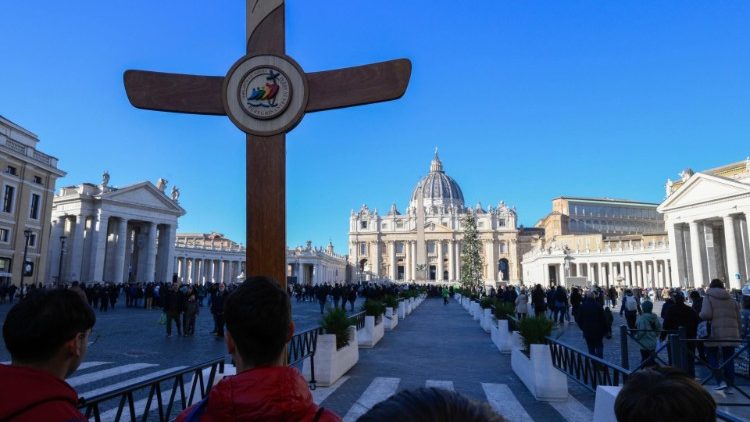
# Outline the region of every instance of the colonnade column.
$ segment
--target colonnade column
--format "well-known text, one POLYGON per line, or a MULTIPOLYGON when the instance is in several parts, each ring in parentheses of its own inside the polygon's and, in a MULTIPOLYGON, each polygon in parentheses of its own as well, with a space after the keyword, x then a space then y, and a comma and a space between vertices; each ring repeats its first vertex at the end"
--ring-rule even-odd
POLYGON ((73 281, 80 281, 82 275, 81 273, 84 247, 83 243, 84 239, 85 221, 85 215, 75 215, 75 224, 72 225, 73 227, 72 239, 67 240, 71 242, 67 248, 71 253, 70 264, 67 270, 68 276, 68 280, 73 281))
POLYGON ((455 276, 457 281, 460 281, 461 277, 461 245, 460 241, 456 241, 455 244, 455 276))
POLYGON ((94 256, 93 258, 92 273, 89 281, 98 282, 103 281, 105 256, 106 252, 107 238, 108 224, 109 216, 105 214, 98 215, 95 223, 96 227, 96 234, 93 245, 94 256))
POLYGON ((115 264, 113 282, 118 283, 125 282, 124 277, 125 257, 126 253, 127 233, 127 229, 128 219, 120 218, 118 223, 116 248, 114 260, 115 264))
POLYGON ((408 281, 412 278, 411 265, 411 246, 409 241, 404 241, 404 251, 405 255, 404 260, 404 281, 408 281))
POLYGON ((726 251, 727 264, 729 283, 729 287, 732 289, 741 289, 742 287, 740 279, 739 280, 740 274, 737 250, 736 245, 737 247, 734 225, 734 219, 731 215, 723 216, 726 251))
POLYGON ((587 274, 587 280, 592 283, 595 281, 594 266, 594 264, 592 263, 588 263, 587 274))
POLYGON ((454 265, 455 267, 455 252, 454 241, 450 240, 448 243, 448 265, 449 277, 449 281, 456 281, 455 272, 454 265))
POLYGON ((436 241, 437 255, 438 256, 436 268, 436 281, 445 281, 443 275, 443 265, 444 267, 443 260, 444 262, 443 253, 443 242, 439 240, 436 241))
POLYGON ((146 248, 147 255, 145 271, 145 281, 155 281, 155 270, 156 254, 157 250, 156 246, 156 236, 157 228, 156 223, 150 222, 146 224, 148 228, 147 241, 147 250, 146 248))
POLYGON ((691 221, 689 224, 690 238, 691 260, 693 276, 692 282, 694 287, 702 287, 704 284, 704 280, 702 262, 702 256, 700 242, 700 231, 701 225, 696 221, 691 221))
POLYGON ((397 263, 395 249, 395 242, 391 241, 387 244, 390 266, 390 278, 392 281, 397 279, 397 263))

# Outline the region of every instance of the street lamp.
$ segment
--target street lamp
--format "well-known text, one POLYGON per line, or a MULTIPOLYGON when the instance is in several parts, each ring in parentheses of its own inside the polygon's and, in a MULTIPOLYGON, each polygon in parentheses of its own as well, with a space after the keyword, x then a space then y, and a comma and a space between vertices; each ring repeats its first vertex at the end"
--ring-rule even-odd
POLYGON ((65 248, 66 236, 64 235, 63 234, 60 238, 61 245, 59 262, 58 271, 58 276, 57 280, 58 288, 61 287, 62 281, 62 277, 61 279, 62 274, 63 264, 63 257, 65 252, 65 248))
POLYGON ((22 266, 21 279, 20 286, 21 298, 23 298, 24 278, 25 278, 26 270, 27 251, 30 237, 32 235, 32 231, 29 229, 24 230, 25 241, 25 245, 22 266))

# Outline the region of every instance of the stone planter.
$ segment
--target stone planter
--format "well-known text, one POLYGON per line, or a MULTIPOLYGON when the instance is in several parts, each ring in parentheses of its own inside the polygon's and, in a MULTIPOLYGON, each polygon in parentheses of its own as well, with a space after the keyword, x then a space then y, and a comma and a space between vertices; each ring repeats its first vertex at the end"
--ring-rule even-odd
POLYGON ((616 398, 622 388, 619 386, 597 386, 595 398, 594 415, 594 421, 599 422, 617 422, 616 416, 614 412, 614 406, 616 398))
POLYGON ((399 317, 396 309, 387 306, 384 319, 385 328, 390 331, 396 328, 398 324, 399 317))
POLYGON ((405 319, 406 315, 406 305, 405 301, 399 301, 398 310, 398 318, 403 319, 401 320, 405 319))
POLYGON ((509 354, 513 349, 512 333, 509 330, 508 320, 498 320, 491 325, 491 339, 501 353, 509 354))
POLYGON ((550 348, 546 345, 536 344, 530 345, 530 357, 526 356, 521 349, 513 349, 511 356, 511 365, 513 370, 537 400, 550 401, 565 401, 568 397, 567 376, 552 365, 550 348))
MULTIPOLYGON (((316 352, 314 358, 314 362, 315 378, 318 386, 326 387, 333 384, 358 362, 359 357, 357 331, 355 326, 349 326, 349 344, 341 349, 337 349, 335 335, 329 334, 320 334, 317 338, 316 352)), ((310 359, 306 359, 303 363, 303 374, 308 381, 310 381, 310 359)))
POLYGON ((413 306, 414 300, 413 298, 409 298, 408 300, 407 298, 407 304, 406 311, 407 315, 410 315, 413 310, 413 306))
POLYGON ((487 308, 482 310, 482 314, 481 325, 482 328, 485 332, 490 333, 490 329, 493 324, 493 319, 492 310, 491 308, 487 308))
POLYGON ((358 331, 357 335, 358 343, 360 348, 372 348, 381 340, 384 335, 384 327, 383 318, 381 318, 380 322, 376 325, 374 316, 365 316, 365 325, 363 329, 358 331))
POLYGON ((478 302, 472 302, 472 313, 473 319, 479 321, 481 318, 481 309, 478 302))

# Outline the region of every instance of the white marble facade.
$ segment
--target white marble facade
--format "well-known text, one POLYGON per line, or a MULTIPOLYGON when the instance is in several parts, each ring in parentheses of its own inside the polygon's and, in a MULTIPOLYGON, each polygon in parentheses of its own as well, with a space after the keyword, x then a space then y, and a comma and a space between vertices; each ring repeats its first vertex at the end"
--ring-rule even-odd
POLYGON ((746 160, 698 173, 687 170, 681 173, 681 180, 677 182, 667 181, 667 198, 659 207, 659 211, 664 214, 671 247, 670 254, 674 264, 671 269, 673 279, 678 280, 680 285, 692 287, 707 286, 715 277, 726 282, 727 288, 740 289, 750 277, 750 243, 748 233, 748 218, 750 214, 750 157, 746 160))
POLYGON ((321 247, 314 247, 309 240, 305 246, 301 246, 291 249, 287 248, 287 277, 294 277, 294 282, 305 285, 315 285, 327 283, 332 285, 336 283, 343 284, 347 282, 347 261, 346 256, 335 254, 332 242, 325 249, 321 247))
POLYGON ((87 183, 62 188, 53 200, 52 221, 52 231, 49 250, 48 277, 53 282, 58 280, 58 274, 62 282, 170 282, 174 271, 174 247, 178 218, 185 214, 185 210, 174 200, 165 194, 166 181, 161 178, 157 186, 147 181, 120 188, 109 186, 109 174, 105 172, 102 182, 98 185, 87 183))
POLYGON ((482 276, 486 284, 491 285, 504 281, 508 282, 520 280, 520 256, 531 244, 517 227, 517 216, 515 210, 502 202, 485 210, 479 203, 472 209, 465 206, 463 194, 457 182, 445 173, 437 151, 430 165, 430 172, 417 183, 405 214, 401 214, 394 203, 386 215, 381 215, 364 204, 358 212, 351 211, 349 233, 349 261, 357 272, 368 274, 375 278, 385 278, 398 281, 435 282, 455 282, 461 279, 460 260, 463 236, 462 219, 470 212, 475 212, 485 265, 482 276))
POLYGON ((226 283, 242 281, 245 277, 246 249, 243 245, 227 238, 222 234, 214 232, 210 233, 178 233, 175 248, 175 271, 180 282, 194 284, 219 283, 226 283))

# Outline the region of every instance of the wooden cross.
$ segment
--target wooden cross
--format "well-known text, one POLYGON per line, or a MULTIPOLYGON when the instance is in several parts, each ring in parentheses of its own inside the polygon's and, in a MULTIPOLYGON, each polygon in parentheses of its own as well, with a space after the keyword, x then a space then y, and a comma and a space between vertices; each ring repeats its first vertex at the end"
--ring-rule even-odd
POLYGON ((306 74, 295 61, 285 54, 285 0, 247 0, 247 54, 238 60, 225 76, 203 76, 131 70, 124 72, 124 82, 129 100, 136 108, 173 112, 214 115, 227 115, 246 135, 246 274, 270 276, 286 286, 285 136, 301 119, 305 113, 398 99, 404 94, 410 77, 411 63, 407 58, 355 67, 306 74))

